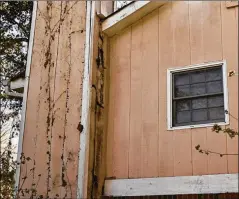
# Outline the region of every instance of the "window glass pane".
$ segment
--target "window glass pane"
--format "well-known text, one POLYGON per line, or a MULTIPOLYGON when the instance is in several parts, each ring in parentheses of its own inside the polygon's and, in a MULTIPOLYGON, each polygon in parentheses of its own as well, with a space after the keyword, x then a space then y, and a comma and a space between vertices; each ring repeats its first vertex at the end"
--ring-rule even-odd
POLYGON ((186 86, 179 86, 175 88, 175 97, 183 97, 191 95, 190 94, 190 86, 188 85, 186 86))
POLYGON ((197 99, 192 99, 192 109, 198 109, 207 108, 207 99, 205 98, 199 98, 197 99))
POLYGON ((190 100, 179 100, 181 101, 177 101, 176 104, 177 111, 181 111, 190 110, 190 100))
POLYGON ((180 85, 184 85, 189 84, 189 76, 186 72, 186 74, 175 75, 174 82, 176 86, 180 85))
POLYGON ((222 71, 221 66, 220 68, 216 68, 208 69, 207 71, 206 80, 209 81, 221 80, 222 78, 222 71))
POLYGON ((218 93, 224 91, 222 89, 222 85, 221 81, 216 81, 214 82, 208 82, 207 85, 207 93, 218 93))
POLYGON ((224 102, 223 95, 219 95, 221 96, 216 96, 208 97, 208 107, 217 107, 225 105, 224 104, 224 102))
POLYGON ((205 83, 201 83, 199 84, 195 84, 191 85, 191 95, 199 95, 207 93, 206 92, 205 83))
POLYGON ((173 123, 177 126, 211 123, 212 122, 219 122, 224 120, 225 116, 224 106, 223 87, 222 67, 215 66, 217 67, 209 68, 211 67, 200 69, 192 70, 188 72, 173 73, 173 96, 174 94, 173 103, 173 123), (178 99, 184 97, 186 99, 178 99))
POLYGON ((198 110, 193 110, 192 113, 192 120, 193 122, 204 121, 208 119, 207 116, 207 109, 200 109, 198 110))
POLYGON ((177 120, 178 125, 180 123, 186 123, 191 121, 191 112, 189 111, 183 111, 181 112, 177 112, 176 118, 177 120))
POLYGON ((205 82, 205 76, 204 71, 199 71, 191 73, 191 83, 196 83, 205 82))
POLYGON ((219 119, 223 119, 225 114, 224 109, 225 108, 222 107, 218 108, 210 108, 209 111, 209 119, 212 120, 219 119))

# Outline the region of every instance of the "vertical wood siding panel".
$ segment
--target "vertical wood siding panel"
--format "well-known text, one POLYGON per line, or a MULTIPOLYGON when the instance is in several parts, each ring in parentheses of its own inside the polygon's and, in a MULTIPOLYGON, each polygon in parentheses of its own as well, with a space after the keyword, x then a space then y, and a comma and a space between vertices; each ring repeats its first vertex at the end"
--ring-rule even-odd
POLYGON ((64 152, 65 176, 64 176, 67 183, 67 193, 66 198, 75 198, 76 196, 78 186, 77 182, 78 168, 78 164, 79 160, 78 157, 79 151, 79 147, 80 139, 79 141, 80 132, 77 128, 80 121, 81 115, 82 84, 83 80, 84 56, 82 56, 82 52, 84 52, 85 48, 84 46, 85 42, 85 20, 86 10, 81 7, 85 7, 86 1, 79 1, 78 3, 70 2, 70 7, 72 7, 70 18, 70 22, 71 30, 68 37, 69 42, 70 62, 70 71, 68 71, 69 80, 67 88, 68 90, 66 112, 66 119, 65 128, 66 136, 64 152))
MULTIPOLYGON (((189 2, 189 10, 190 32, 190 38, 191 60, 191 64, 199 64, 204 62, 204 56, 203 35, 203 11, 202 2, 200 1, 197 1, 193 2, 189 2)), ((204 149, 207 148, 206 142, 207 136, 206 138, 207 129, 205 128, 199 128, 195 129, 191 129, 192 137, 192 155, 193 171, 193 175, 198 175, 207 174, 208 170, 207 169, 207 156, 204 154, 198 152, 195 148, 198 144, 204 149)))
POLYGON ((128 28, 121 33, 117 40, 117 47, 116 45, 117 50, 116 59, 117 59, 115 67, 115 88, 117 92, 114 101, 114 134, 113 151, 113 155, 114 175, 118 178, 128 178, 128 164, 129 142, 129 121, 130 99, 130 61, 131 39, 131 28, 128 28))
MULTIPOLYGON (((54 81, 54 86, 55 88, 54 92, 53 101, 54 105, 53 106, 52 117, 51 126, 52 124, 51 135, 52 139, 51 144, 51 165, 50 163, 51 169, 51 193, 50 197, 54 197, 57 193, 60 197, 64 197, 64 195, 61 195, 62 188, 61 186, 66 180, 63 173, 64 173, 63 168, 65 169, 63 156, 65 140, 66 140, 65 135, 65 125, 66 103, 67 84, 68 78, 69 64, 70 62, 69 57, 70 57, 68 35, 70 31, 69 15, 64 17, 64 20, 59 30, 59 41, 57 36, 55 40, 59 42, 58 44, 57 51, 55 59, 56 60, 55 64, 56 70, 54 81)), ((69 9, 69 2, 63 2, 59 10, 62 10, 60 14, 63 15, 63 9, 69 9)))
POLYGON ((116 81, 115 75, 116 59, 116 48, 117 36, 113 36, 115 37, 110 38, 109 44, 110 48, 110 54, 109 58, 110 66, 109 71, 110 69, 109 82, 110 80, 109 87, 109 107, 108 120, 107 139, 107 155, 106 176, 108 177, 112 177, 113 175, 113 149, 114 129, 114 105, 115 97, 116 89, 115 91, 116 81))
POLYGON ((78 166, 79 158, 78 160, 79 148, 79 141, 80 132, 78 129, 78 125, 80 120, 81 114, 82 85, 83 80, 84 58, 81 53, 85 50, 84 46, 85 42, 85 20, 86 10, 81 8, 87 3, 81 1, 79 2, 68 2, 68 9, 72 8, 67 16, 66 25, 68 29, 65 36, 67 40, 66 44, 67 52, 64 56, 65 65, 66 65, 65 73, 66 89, 65 112, 64 116, 65 118, 64 131, 65 137, 64 144, 62 146, 60 154, 64 156, 60 156, 61 162, 61 177, 63 177, 61 181, 66 180, 66 186, 61 188, 61 197, 72 198, 76 197, 77 189, 78 185, 77 182, 78 166))
MULTIPOLYGON (((67 192, 71 197, 75 197, 77 186, 76 182, 79 144, 79 133, 77 128, 80 118, 80 105, 81 101, 80 90, 82 79, 80 71, 84 61, 84 56, 81 55, 84 50, 84 32, 85 24, 82 22, 85 16, 85 10, 80 8, 85 7, 85 3, 49 2, 38 2, 36 30, 35 31, 34 46, 32 58, 31 73, 29 88, 26 128, 24 139, 23 151, 26 155, 31 157, 35 164, 28 166, 29 180, 33 183, 38 184, 37 191, 38 195, 53 197, 57 195, 64 197, 67 192), (75 46, 70 45, 71 36, 71 26, 74 20, 79 20, 75 22, 75 32, 78 32, 78 38, 73 39, 75 46), (67 167, 67 155, 71 148, 74 158, 69 167, 67 167), (71 64, 72 52, 77 54, 78 60, 73 64, 71 64), (67 123, 65 121, 67 111, 74 115, 69 116, 71 122, 67 123), (76 76, 70 78, 74 81, 70 86, 69 79, 70 70, 76 76), (78 13, 71 22, 71 13, 77 13, 82 12, 80 18, 78 13), (64 137, 67 132, 73 140, 67 141, 68 136, 64 137), (72 96, 68 99, 66 93, 67 88, 69 88, 68 94, 72 96), (62 179, 63 175, 67 185, 65 187, 62 179), (32 180, 32 171, 34 171, 34 180, 32 180), (75 8, 75 4, 82 4, 75 8), (75 49, 71 51, 72 46, 75 49), (78 26, 82 23, 82 27, 78 26), (73 99, 77 96, 77 100, 73 99), (63 148, 63 142, 65 143, 63 148)), ((25 168, 22 167, 20 176, 25 177, 25 168)), ((23 188, 34 188, 26 182, 23 188)))
POLYGON ((142 92, 142 66, 143 68, 142 61, 142 35, 143 31, 142 22, 141 19, 138 23, 132 26, 132 30, 131 53, 131 87, 130 110, 130 133, 129 156, 129 178, 137 178, 141 177, 141 158, 142 154, 141 151, 142 129, 142 92))
POLYGON ((45 48, 42 53, 44 58, 42 63, 38 63, 41 68, 42 66, 41 79, 39 101, 39 115, 37 123, 37 134, 38 132, 36 151, 36 157, 35 161, 36 165, 36 175, 41 174, 41 176, 38 184, 37 193, 44 196, 49 192, 51 188, 50 183, 51 169, 51 121, 52 117, 51 116, 54 100, 54 85, 56 61, 56 54, 58 42, 58 32, 51 32, 54 26, 60 19, 59 12, 55 11, 60 9, 61 2, 53 3, 47 2, 48 8, 42 6, 41 11, 46 11, 46 15, 50 17, 40 16, 44 18, 45 22, 44 44, 45 48), (53 34, 54 39, 49 36, 53 34))
POLYGON ((172 20, 171 15, 172 3, 168 3, 159 8, 159 176, 173 176, 174 174, 173 169, 174 171, 173 148, 173 131, 167 131, 167 109, 166 111, 167 103, 167 68, 171 68, 173 60, 172 58, 173 44, 172 20))
MULTIPOLYGON (((223 57, 227 62, 227 70, 228 72, 232 70, 236 71, 238 74, 238 17, 237 15, 238 11, 238 7, 232 8, 226 8, 225 2, 221 2, 222 18, 222 31, 223 57)), ((228 77, 229 108, 230 118, 230 125, 227 127, 238 131, 238 76, 228 77)), ((227 135, 227 153, 232 154, 238 154, 238 136, 232 139, 227 135)), ((238 173, 238 156, 228 156, 228 173, 238 173)))
MULTIPOLYGON (((220 2, 206 1, 203 4, 203 11, 204 9, 203 18, 203 28, 204 32, 203 36, 204 40, 204 50, 205 62, 210 61, 222 60, 222 48, 221 15, 221 9, 220 2)), ((210 126, 207 129, 207 146, 209 150, 221 153, 226 153, 226 135, 222 134, 217 134, 214 132, 212 132, 210 126)), ((227 173, 227 157, 221 157, 211 153, 208 157, 208 173, 210 174, 227 173)))
POLYGON ((143 53, 143 57, 142 61, 143 65, 142 74, 143 74, 142 93, 142 177, 151 177, 158 176, 158 9, 148 15, 143 19, 143 36, 142 41, 143 53))
MULTIPOLYGON (((189 30, 189 7, 188 2, 173 2, 172 7, 173 23, 174 45, 174 66, 183 66, 190 65, 190 53, 189 30)), ((192 153, 191 155, 192 150, 191 133, 190 129, 185 129, 179 130, 174 131, 174 174, 175 176, 188 175, 192 175, 192 153)))
MULTIPOLYGON (((35 155, 36 151, 38 133, 37 130, 37 123, 39 115, 39 107, 40 99, 39 101, 40 89, 41 73, 44 56, 43 53, 45 46, 41 44, 43 43, 45 38, 44 33, 45 23, 44 19, 40 16, 39 9, 37 12, 37 16, 35 30, 34 42, 32 56, 32 61, 30 75, 32 77, 34 74, 34 78, 29 79, 29 88, 27 102, 26 116, 26 120, 24 132, 22 151, 26 157, 30 157, 32 160, 27 163, 29 168, 35 167, 34 161, 36 157, 35 155)), ((24 187, 31 187, 32 183, 36 183, 38 178, 37 173, 35 176, 35 171, 32 171, 28 178, 26 179, 24 187)), ((22 182, 22 179, 25 175, 26 169, 26 165, 21 165, 21 169, 20 186, 22 182)), ((38 8, 46 7, 46 2, 38 3, 38 8)))

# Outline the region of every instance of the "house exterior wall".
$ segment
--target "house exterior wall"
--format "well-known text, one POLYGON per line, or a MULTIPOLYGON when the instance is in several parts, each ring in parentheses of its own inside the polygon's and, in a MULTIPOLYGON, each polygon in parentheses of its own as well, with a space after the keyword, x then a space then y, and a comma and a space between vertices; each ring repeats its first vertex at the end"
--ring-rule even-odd
POLYGON ((26 198, 30 197, 33 189, 37 191, 32 195, 54 198, 75 198, 77 190, 78 161, 80 128, 82 91, 85 45, 85 31, 86 1, 62 1, 56 2, 43 1, 38 3, 32 59, 27 103, 25 129, 23 141, 22 158, 26 162, 21 164, 21 168, 19 189, 29 189, 30 194, 25 193, 25 195, 20 197, 26 198))
MULTIPOLYGON (((210 2, 206 1, 186 2, 180 1, 166 3, 131 26, 126 28, 109 39, 109 54, 110 76, 108 124, 106 174, 107 178, 136 178, 197 175, 238 173, 238 156, 221 156, 214 154, 207 155, 199 153, 194 147, 200 143, 201 148, 221 153, 238 153, 238 138, 232 139, 224 134, 217 134, 211 131, 211 127, 167 131, 167 69, 176 67, 180 67, 214 61, 226 60, 227 66, 227 72, 233 70, 237 71, 238 65, 238 7, 227 7, 225 1, 210 2)), ((238 76, 228 77, 228 90, 230 121, 228 127, 238 130, 238 93, 238 76)))

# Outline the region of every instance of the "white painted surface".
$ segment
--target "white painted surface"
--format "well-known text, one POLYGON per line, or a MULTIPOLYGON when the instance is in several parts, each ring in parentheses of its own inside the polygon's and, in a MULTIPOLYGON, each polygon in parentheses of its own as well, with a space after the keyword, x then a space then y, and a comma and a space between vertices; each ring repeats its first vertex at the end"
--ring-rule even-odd
POLYGON ((113 6, 114 2, 112 1, 95 1, 95 5, 97 14, 101 19, 107 18, 106 17, 113 13, 113 6))
MULTIPOLYGON (((198 69, 208 68, 211 67, 220 66, 222 65, 223 84, 224 100, 224 110, 226 110, 229 112, 228 96, 227 77, 226 61, 224 60, 222 61, 209 62, 205 63, 199 64, 181 67, 177 67, 168 69, 167 72, 167 124, 168 130, 187 129, 191 128, 210 127, 214 126, 215 124, 215 123, 200 124, 194 125, 180 126, 176 127, 172 127, 172 74, 176 72, 180 72, 198 69)), ((229 123, 229 116, 230 115, 225 112, 225 122, 217 122, 218 125, 228 125, 229 123)))
POLYGON ((79 199, 86 198, 87 190, 88 167, 89 149, 89 144, 90 114, 90 110, 91 88, 91 80, 90 82, 91 74, 91 58, 93 46, 92 48, 93 35, 94 19, 95 2, 93 1, 87 1, 86 20, 86 35, 85 42, 86 40, 85 47, 85 62, 83 79, 82 102, 82 108, 81 123, 83 126, 83 132, 80 133, 80 147, 79 156, 78 177, 78 181, 77 198, 79 199))
POLYGON ((220 193, 238 193, 238 174, 221 174, 219 175, 214 175, 192 176, 169 177, 155 178, 131 179, 126 179, 106 180, 105 185, 104 196, 125 196, 162 195, 192 194, 197 194, 220 193))
MULTIPOLYGON (((32 52, 34 40, 35 24, 36 20, 37 8, 37 1, 35 1, 34 0, 33 5, 32 17, 30 34, 29 43, 27 57, 27 61, 26 68, 24 86, 24 90, 22 107, 21 116, 20 130, 19 137, 18 145, 17 160, 19 163, 21 157, 23 140, 25 124, 26 111, 27 107, 27 103, 28 87, 29 83, 30 69, 32 56, 32 52)), ((14 192, 16 193, 19 182, 20 174, 20 166, 18 165, 16 169, 15 182, 16 191, 14 192)))
POLYGON ((163 4, 168 1, 136 1, 132 3, 131 3, 121 10, 115 13, 106 19, 102 24, 102 31, 109 36, 112 36, 125 28, 130 25, 137 21, 144 16, 151 12, 155 9, 163 5, 163 4))

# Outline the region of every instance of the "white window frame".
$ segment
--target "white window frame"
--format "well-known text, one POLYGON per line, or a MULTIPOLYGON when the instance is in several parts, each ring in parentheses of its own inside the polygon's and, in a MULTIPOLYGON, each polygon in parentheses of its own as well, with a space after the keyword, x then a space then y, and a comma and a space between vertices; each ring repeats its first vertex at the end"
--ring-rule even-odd
MULTIPOLYGON (((172 87, 173 89, 172 80, 172 74, 177 72, 181 72, 199 69, 209 68, 210 67, 211 68, 222 65, 223 86, 224 100, 224 110, 228 111, 229 113, 228 98, 228 94, 227 79, 227 75, 226 60, 222 60, 224 61, 209 62, 201 64, 191 65, 183 67, 179 67, 171 68, 167 70, 167 126, 168 130, 186 129, 193 128, 207 127, 211 127, 215 125, 215 123, 198 124, 194 125, 189 125, 173 127, 172 122, 172 87)), ((226 111, 225 112, 225 121, 216 123, 216 124, 221 125, 228 125, 229 123, 229 114, 226 113, 226 111)))
POLYGON ((116 4, 120 2, 121 1, 114 1, 114 12, 115 12, 120 9, 126 6, 133 1, 122 1, 126 3, 122 3, 122 5, 120 6, 116 4))

